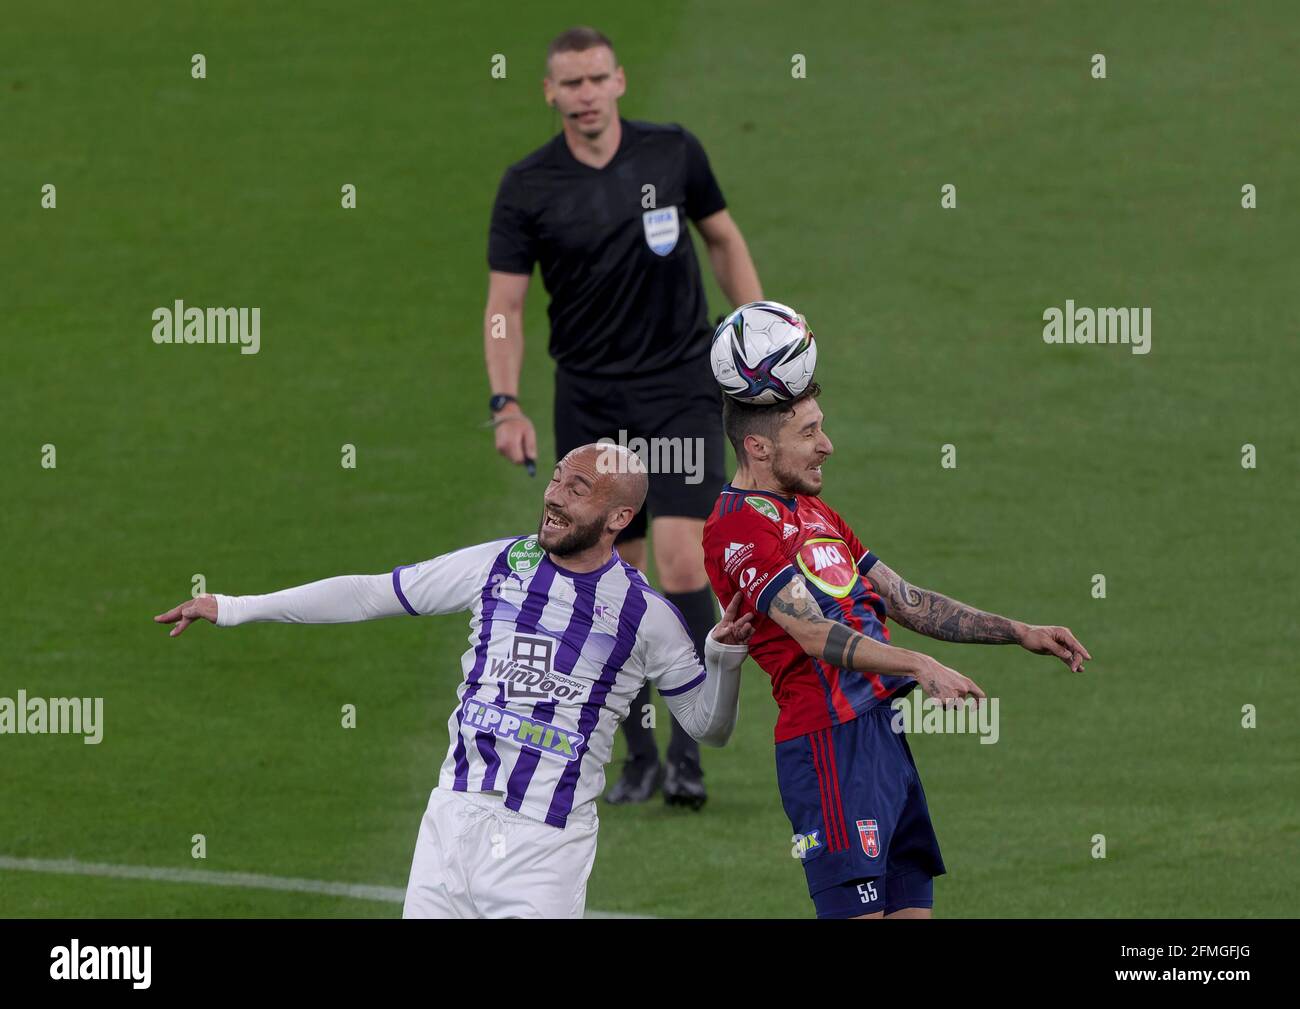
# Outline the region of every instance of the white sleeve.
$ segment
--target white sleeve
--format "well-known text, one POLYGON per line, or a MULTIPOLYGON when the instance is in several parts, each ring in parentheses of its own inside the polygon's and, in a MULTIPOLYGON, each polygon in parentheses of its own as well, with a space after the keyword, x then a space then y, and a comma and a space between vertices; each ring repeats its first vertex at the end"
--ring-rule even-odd
MULTIPOLYGON (((518 538, 510 538, 468 547, 412 565, 398 567, 392 574, 392 591, 401 609, 413 615, 427 615, 453 613, 470 609, 493 577, 492 568, 504 550, 518 538)), ((509 574, 503 563, 502 580, 509 574)))
POLYGON ((723 645, 716 641, 711 630, 706 640, 705 673, 703 679, 678 691, 663 694, 671 712, 687 733, 706 745, 723 746, 729 739, 737 722, 742 665, 749 650, 746 645, 723 645))
POLYGON ((702 666, 680 614, 669 604, 652 597, 646 617, 647 657, 645 667, 647 678, 656 685, 677 721, 693 738, 710 745, 722 746, 731 735, 737 718, 741 667, 748 652, 747 646, 723 645, 714 640, 712 629, 707 637, 705 661, 702 666))
POLYGON ((311 623, 315 624, 351 622, 399 615, 405 611, 393 591, 389 575, 357 575, 335 577, 263 595, 231 596, 214 594, 218 608, 216 626, 225 627, 260 621, 311 623))
POLYGON ((361 621, 410 613, 416 615, 454 612, 469 608, 480 591, 493 561, 510 540, 461 549, 414 565, 402 566, 387 574, 338 576, 264 595, 231 596, 214 594, 218 606, 217 625, 223 627, 261 621, 323 624, 361 621))

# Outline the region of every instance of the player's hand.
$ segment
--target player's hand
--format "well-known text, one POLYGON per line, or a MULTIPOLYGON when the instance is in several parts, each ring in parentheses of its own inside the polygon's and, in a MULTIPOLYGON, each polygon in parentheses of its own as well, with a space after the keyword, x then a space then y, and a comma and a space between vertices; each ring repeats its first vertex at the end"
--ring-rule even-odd
POLYGON ((496 414, 494 419, 496 423, 494 431, 496 450, 514 464, 521 465, 528 459, 537 459, 537 442, 535 429, 530 419, 519 408, 517 404, 509 404, 506 408, 496 414))
POLYGON ((1061 626, 1030 626, 1020 641, 1022 647, 1036 654, 1049 654, 1057 656, 1074 672, 1083 671, 1083 662, 1092 658, 1084 646, 1077 640, 1069 629, 1061 626))
POLYGON ((919 667, 912 673, 927 696, 942 701, 947 707, 969 697, 978 700, 984 700, 986 696, 974 681, 928 656, 918 653, 919 667))
POLYGON ((713 638, 721 644, 728 645, 746 645, 755 630, 753 625, 755 614, 752 612, 740 615, 743 598, 741 592, 736 592, 712 633, 713 638))
POLYGON ((179 636, 192 622, 202 619, 216 624, 218 609, 217 601, 213 595, 206 594, 176 606, 164 613, 155 616, 155 622, 175 625, 170 632, 169 637, 179 636))

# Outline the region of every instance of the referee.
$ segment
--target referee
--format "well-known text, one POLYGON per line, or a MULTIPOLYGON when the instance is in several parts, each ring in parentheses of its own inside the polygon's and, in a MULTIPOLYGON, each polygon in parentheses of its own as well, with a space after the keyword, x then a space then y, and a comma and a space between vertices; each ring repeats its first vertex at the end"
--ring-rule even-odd
MULTIPOLYGON (((646 506, 617 539, 621 558, 645 572, 647 513, 660 587, 684 617, 699 655, 715 618, 712 592, 703 566, 702 530, 726 476, 720 398, 708 361, 711 333, 704 290, 686 219, 695 222, 720 287, 734 306, 763 298, 754 265, 697 138, 680 126, 624 120, 617 109, 627 83, 608 37, 589 27, 577 27, 560 34, 549 46, 543 96, 562 118, 563 132, 504 172, 492 212, 488 251, 489 287, 485 316, 485 351, 497 451, 515 464, 535 465, 536 433, 519 386, 524 353, 523 308, 535 263, 549 296, 550 352, 555 361, 554 427, 557 456, 603 438, 626 443, 639 437, 673 449, 649 453, 650 486, 646 506)), ((609 803, 646 802, 661 785, 666 802, 699 808, 707 798, 697 745, 674 720, 666 765, 661 764, 653 732, 648 686, 636 699, 623 725, 629 752, 620 780, 605 794, 609 803)))

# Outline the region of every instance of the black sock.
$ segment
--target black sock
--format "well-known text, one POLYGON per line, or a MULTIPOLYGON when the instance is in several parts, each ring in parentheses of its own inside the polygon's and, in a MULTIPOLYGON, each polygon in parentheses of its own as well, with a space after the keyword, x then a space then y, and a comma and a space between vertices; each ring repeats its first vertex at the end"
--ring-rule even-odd
POLYGON ((633 701, 629 713, 622 726, 628 748, 628 757, 633 760, 653 763, 658 761, 658 752, 653 730, 642 725, 646 706, 651 704, 650 685, 647 681, 633 701))
MULTIPOLYGON (((717 619, 712 588, 705 587, 693 592, 681 593, 665 593, 665 597, 679 610, 684 617, 699 658, 703 663, 706 637, 717 619)), ((668 759, 673 762, 687 758, 699 764, 699 744, 670 716, 672 723, 672 736, 668 751, 668 759)))

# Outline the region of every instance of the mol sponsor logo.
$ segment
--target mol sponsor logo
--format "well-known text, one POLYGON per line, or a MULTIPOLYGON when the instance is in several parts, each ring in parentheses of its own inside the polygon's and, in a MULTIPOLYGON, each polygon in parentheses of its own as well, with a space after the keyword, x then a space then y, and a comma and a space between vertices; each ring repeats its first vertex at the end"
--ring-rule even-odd
POLYGON ((837 538, 822 537, 805 540, 796 555, 796 560, 800 568, 809 581, 825 593, 837 598, 842 598, 848 595, 858 580, 858 573, 850 550, 844 541, 837 538))

